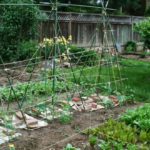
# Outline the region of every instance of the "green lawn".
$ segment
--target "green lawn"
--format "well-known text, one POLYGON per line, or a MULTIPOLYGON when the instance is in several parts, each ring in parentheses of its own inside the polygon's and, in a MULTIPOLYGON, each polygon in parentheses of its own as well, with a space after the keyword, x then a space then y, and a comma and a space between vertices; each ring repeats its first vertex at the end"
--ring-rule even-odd
MULTIPOLYGON (((127 59, 121 59, 120 61, 122 78, 128 79, 124 81, 124 84, 120 84, 120 75, 119 77, 118 69, 117 65, 113 65, 113 68, 109 65, 106 64, 102 65, 101 70, 98 65, 94 66, 79 66, 67 69, 63 68, 58 68, 56 69, 57 81, 55 85, 55 91, 58 92, 62 91, 67 92, 73 92, 78 91, 87 96, 86 94, 92 94, 98 90, 103 93, 101 94, 119 94, 119 93, 115 91, 119 91, 122 94, 128 96, 134 95, 137 98, 134 98, 140 101, 150 101, 150 62, 143 62, 135 60, 127 59), (119 81, 119 82, 114 82, 114 80, 115 80, 119 81)), ((31 83, 30 88, 28 88, 28 93, 26 93, 30 96, 32 95, 37 96, 41 95, 44 96, 48 94, 52 93, 52 81, 50 77, 49 79, 47 79, 46 83, 44 82, 31 83)), ((15 99, 13 95, 9 96, 10 90, 9 88, 3 88, 3 87, 0 89, 2 94, 1 95, 2 97, 13 101, 15 99)), ((16 88, 16 90, 18 98, 24 93, 27 85, 25 84, 19 84, 16 88)), ((49 72, 46 74, 51 76, 51 71, 49 74, 49 72)))
POLYGON ((128 82, 127 82, 130 87, 135 91, 135 96, 141 101, 150 101, 150 62, 143 62, 135 60, 127 59, 122 59, 121 63, 123 67, 122 74, 126 77, 128 78, 128 82))
MULTIPOLYGON (((127 78, 129 79, 124 82, 124 85, 121 90, 124 90, 126 86, 133 90, 135 97, 140 101, 150 101, 150 62, 144 62, 136 60, 128 59, 121 59, 121 63, 120 61, 121 67, 121 73, 123 78, 127 78)), ((80 67, 74 68, 74 75, 78 83, 80 83, 79 82, 92 84, 97 82, 97 76, 99 75, 98 70, 98 66, 87 67, 87 65, 82 71, 82 67, 80 67)), ((100 78, 101 76, 100 81, 101 83, 105 83, 109 81, 109 80, 113 80, 113 72, 109 67, 105 66, 104 65, 101 69, 100 78), (110 72, 111 79, 109 78, 109 74, 110 72)), ((114 72, 115 76, 117 76, 116 80, 119 79, 118 73, 117 71, 117 67, 114 67, 114 72)), ((73 75, 70 76, 70 70, 66 70, 67 73, 69 73, 69 75, 68 77, 66 76, 67 79, 69 77, 68 81, 69 79, 74 80, 73 77, 73 75)))

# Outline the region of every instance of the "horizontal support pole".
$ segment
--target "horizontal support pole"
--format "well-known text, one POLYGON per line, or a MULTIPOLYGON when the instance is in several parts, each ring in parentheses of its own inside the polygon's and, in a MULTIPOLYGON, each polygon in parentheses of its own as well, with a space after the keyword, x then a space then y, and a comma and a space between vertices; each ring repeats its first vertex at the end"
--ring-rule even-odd
MULTIPOLYGON (((37 4, 22 3, 0 3, 0 6, 52 6, 56 3, 50 3, 46 2, 44 3, 45 2, 37 4)), ((62 3, 58 3, 58 5, 56 6, 61 7, 75 7, 90 8, 103 9, 103 7, 96 6, 84 5, 72 4, 62 3)), ((108 8, 105 8, 105 9, 113 11, 117 9, 108 8)))

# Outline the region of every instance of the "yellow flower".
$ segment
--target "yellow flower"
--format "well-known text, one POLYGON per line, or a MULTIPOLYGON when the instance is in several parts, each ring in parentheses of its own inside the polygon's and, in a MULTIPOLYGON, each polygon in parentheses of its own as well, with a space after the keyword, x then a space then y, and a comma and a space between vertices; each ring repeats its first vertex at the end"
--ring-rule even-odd
MULTIPOLYGON (((68 43, 69 45, 69 40, 72 40, 72 36, 70 34, 69 39, 68 41, 64 36, 57 37, 56 40, 56 44, 58 44, 65 45, 65 47, 68 43)), ((47 46, 52 46, 54 43, 54 39, 52 38, 44 38, 42 43, 39 44, 39 46, 43 48, 47 46)))
POLYGON ((11 150, 15 150, 15 148, 14 144, 9 144, 9 149, 11 150))
POLYGON ((53 39, 52 38, 48 39, 49 38, 45 38, 43 39, 43 43, 45 46, 43 47, 47 46, 51 46, 53 43, 53 39))
POLYGON ((63 35, 62 38, 62 42, 65 44, 63 45, 67 45, 67 41, 63 35))
POLYGON ((62 56, 65 56, 65 53, 62 53, 62 56))
POLYGON ((38 45, 42 48, 46 47, 44 43, 41 43, 38 45))
POLYGON ((69 56, 70 50, 69 46, 66 51, 69 56))
POLYGON ((68 40, 68 41, 72 41, 72 35, 69 35, 68 40))
POLYGON ((68 59, 65 53, 62 53, 63 58, 65 61, 68 60, 68 59))
POLYGON ((44 42, 46 43, 50 40, 48 38, 44 38, 43 41, 44 42))
POLYGON ((58 43, 62 43, 62 39, 59 37, 58 36, 57 41, 58 43))
POLYGON ((65 62, 66 61, 68 60, 68 59, 66 55, 64 57, 65 62))

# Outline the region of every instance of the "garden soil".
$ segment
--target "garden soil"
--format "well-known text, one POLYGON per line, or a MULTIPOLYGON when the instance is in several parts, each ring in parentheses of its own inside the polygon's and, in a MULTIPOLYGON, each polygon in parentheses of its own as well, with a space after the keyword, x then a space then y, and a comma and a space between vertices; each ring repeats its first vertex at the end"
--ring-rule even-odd
POLYGON ((150 56, 148 56, 144 58, 140 58, 140 55, 137 55, 129 54, 127 55, 122 55, 122 58, 131 59, 142 61, 146 62, 150 62, 150 56))
MULTIPOLYGON (((22 130, 18 130, 22 135, 23 136, 19 138, 12 142, 15 146, 15 150, 63 150, 64 147, 69 143, 77 147, 81 148, 81 150, 83 150, 85 145, 87 144, 87 138, 85 135, 81 134, 81 131, 85 130, 87 128, 98 126, 98 125, 103 123, 110 118, 112 118, 116 119, 123 113, 128 109, 136 108, 137 107, 141 105, 143 105, 139 103, 137 103, 133 105, 128 105, 120 107, 117 107, 113 109, 104 109, 92 112, 75 112, 73 116, 74 119, 73 119, 71 123, 66 125, 62 125, 59 121, 60 120, 53 120, 55 121, 49 123, 49 126, 36 130, 32 131, 22 130)), ((4 145, 0 147, 0 150, 8 150, 8 146, 4 145)))

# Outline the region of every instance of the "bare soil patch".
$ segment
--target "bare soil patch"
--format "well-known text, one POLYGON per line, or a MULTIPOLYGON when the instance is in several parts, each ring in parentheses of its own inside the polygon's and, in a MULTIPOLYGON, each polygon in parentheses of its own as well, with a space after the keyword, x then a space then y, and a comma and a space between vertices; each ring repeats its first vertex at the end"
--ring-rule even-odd
MULTIPOLYGON (((65 147, 67 143, 71 143, 73 145, 82 149, 87 141, 87 137, 81 134, 80 132, 87 128, 93 127, 103 123, 110 118, 114 118, 115 119, 129 108, 134 108, 143 104, 137 103, 133 105, 128 105, 120 107, 117 107, 113 109, 103 109, 98 111, 90 112, 75 112, 73 116, 73 119, 71 123, 67 125, 64 125, 60 124, 59 120, 54 120, 53 122, 49 123, 48 127, 37 130, 32 131, 18 130, 18 132, 22 133, 22 137, 21 137, 13 142, 12 142, 15 146, 16 150, 61 150, 65 147)), ((7 150, 8 147, 5 145, 1 147, 0 146, 0 150, 7 150)))
POLYGON ((124 58, 133 59, 141 61, 150 62, 150 56, 146 56, 145 58, 141 58, 140 55, 138 55, 130 54, 126 55, 125 54, 121 56, 124 58))

